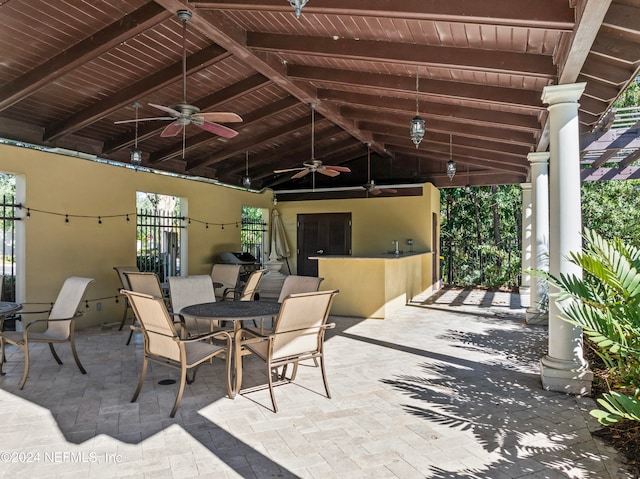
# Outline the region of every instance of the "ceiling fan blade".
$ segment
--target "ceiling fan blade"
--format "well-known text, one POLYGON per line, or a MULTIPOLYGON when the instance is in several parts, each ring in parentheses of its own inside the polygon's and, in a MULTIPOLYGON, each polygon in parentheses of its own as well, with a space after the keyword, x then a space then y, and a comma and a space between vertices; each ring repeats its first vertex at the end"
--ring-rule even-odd
POLYGON ((324 165, 323 164, 324 168, 334 170, 338 172, 351 172, 350 168, 346 167, 329 165, 324 165))
POLYGON ((138 122, 156 120, 173 120, 176 118, 170 117, 151 117, 149 118, 143 118, 127 120, 115 121, 114 124, 121 124, 138 122))
POLYGON ((325 167, 322 167, 317 170, 318 173, 331 177, 339 176, 340 172, 340 171, 325 167))
POLYGON ((231 112, 206 112, 204 113, 199 113, 196 115, 194 115, 194 118, 199 117, 205 121, 221 123, 242 122, 243 120, 240 116, 235 113, 231 112))
POLYGON ((291 177, 292 179, 296 179, 301 178, 307 175, 310 171, 310 170, 305 168, 303 170, 296 174, 291 177))
POLYGON ((206 121, 201 125, 196 125, 201 128, 212 133, 216 134, 225 138, 232 138, 239 134, 234 130, 219 124, 206 121))
POLYGON ((306 169, 304 168, 290 168, 288 169, 274 170, 273 172, 276 174, 285 173, 293 171, 298 171, 306 169))
POLYGON ((395 189, 382 189, 381 191, 386 193, 393 194, 397 193, 398 191, 395 189))
POLYGON ((182 113, 172 108, 167 106, 150 103, 149 104, 149 105, 155 108, 159 109, 168 113, 174 118, 180 117, 182 113))
POLYGON ((177 135, 183 130, 183 126, 175 122, 173 122, 164 128, 160 136, 163 137, 173 137, 177 135))
POLYGON ((369 193, 376 196, 381 194, 382 192, 381 190, 377 188, 372 188, 374 189, 369 190, 369 193))

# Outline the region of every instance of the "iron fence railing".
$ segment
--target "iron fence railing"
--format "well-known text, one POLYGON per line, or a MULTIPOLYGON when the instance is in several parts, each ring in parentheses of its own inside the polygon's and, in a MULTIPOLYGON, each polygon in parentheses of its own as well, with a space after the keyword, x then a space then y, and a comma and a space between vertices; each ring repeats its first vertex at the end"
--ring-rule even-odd
POLYGON ((1 249, 1 267, 2 283, 0 289, 0 299, 7 301, 15 301, 16 294, 15 289, 16 261, 16 241, 15 237, 16 227, 16 223, 19 219, 16 215, 16 210, 21 206, 16 204, 14 196, 3 195, 0 213, 1 227, 0 233, 2 242, 1 249))
POLYGON ((151 209, 139 209, 137 215, 137 265, 140 271, 153 272, 159 276, 161 282, 165 282, 167 277, 180 275, 180 243, 183 218, 179 212, 169 212, 151 209))
POLYGON ((244 217, 242 218, 241 239, 241 247, 243 252, 248 252, 254 256, 262 264, 263 246, 263 240, 266 229, 266 224, 260 219, 253 219, 244 217))

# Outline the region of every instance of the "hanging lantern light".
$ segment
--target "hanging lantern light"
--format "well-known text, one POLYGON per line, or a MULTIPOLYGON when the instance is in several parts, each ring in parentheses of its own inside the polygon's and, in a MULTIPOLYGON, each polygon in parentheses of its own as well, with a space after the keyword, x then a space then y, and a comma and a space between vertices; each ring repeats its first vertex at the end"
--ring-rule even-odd
POLYGON ((419 105, 418 101, 419 85, 419 81, 418 70, 416 70, 416 116, 411 120, 410 127, 410 137, 413 142, 418 149, 419 145, 423 138, 425 133, 425 121, 419 115, 419 105))
POLYGON ((245 174, 242 178, 242 184, 244 188, 249 189, 251 185, 251 179, 248 173, 248 150, 246 153, 246 167, 245 174))
POLYGON ((452 136, 450 133, 450 159, 447 163, 447 169, 446 167, 447 175, 449 178, 451 182, 456 173, 456 165, 454 161, 452 159, 452 136))
POLYGON ((307 4, 308 0, 289 0, 290 5, 294 8, 295 12, 296 18, 300 18, 302 8, 307 4))
POLYGON ((130 157, 131 164, 135 166, 140 166, 142 162, 142 151, 138 147, 138 110, 141 105, 140 102, 136 102, 132 105, 135 109, 136 113, 135 129, 135 133, 134 148, 131 150, 130 157))

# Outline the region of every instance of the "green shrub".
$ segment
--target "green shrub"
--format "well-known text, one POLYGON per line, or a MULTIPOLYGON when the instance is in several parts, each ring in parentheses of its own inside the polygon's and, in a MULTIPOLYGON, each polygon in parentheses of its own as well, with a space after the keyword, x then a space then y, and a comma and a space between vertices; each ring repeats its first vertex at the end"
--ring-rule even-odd
POLYGON ((561 275, 557 277, 538 271, 533 274, 547 278, 560 291, 550 296, 557 301, 562 312, 562 319, 581 328, 596 353, 604 362, 610 373, 609 392, 597 401, 604 409, 590 412, 604 425, 609 425, 623 418, 640 421, 640 309, 640 250, 632 246, 626 245, 619 239, 607 240, 593 231, 585 231, 583 251, 571 253, 568 260, 583 269, 583 278, 572 275, 561 275))

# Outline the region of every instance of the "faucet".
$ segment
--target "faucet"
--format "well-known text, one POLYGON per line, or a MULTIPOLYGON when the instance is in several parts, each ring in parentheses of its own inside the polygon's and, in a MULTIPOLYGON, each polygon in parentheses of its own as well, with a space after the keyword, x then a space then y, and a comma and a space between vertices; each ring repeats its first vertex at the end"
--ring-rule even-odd
POLYGON ((393 240, 392 243, 393 244, 395 245, 395 254, 398 255, 399 255, 398 242, 398 240, 393 240))

